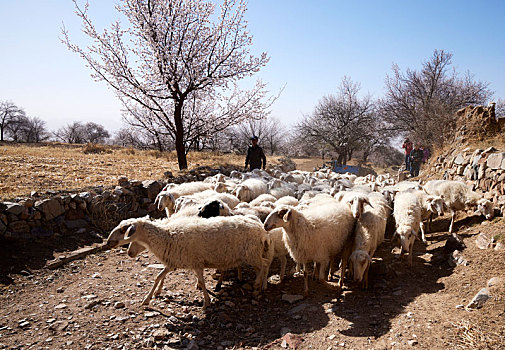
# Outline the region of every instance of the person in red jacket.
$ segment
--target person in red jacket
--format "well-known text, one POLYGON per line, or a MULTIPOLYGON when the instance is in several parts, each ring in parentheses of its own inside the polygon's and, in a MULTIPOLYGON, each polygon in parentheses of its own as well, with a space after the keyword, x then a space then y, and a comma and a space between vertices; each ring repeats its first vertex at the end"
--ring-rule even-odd
POLYGON ((406 169, 404 170, 410 171, 411 169, 411 163, 410 154, 413 148, 413 145, 409 138, 406 138, 402 146, 402 147, 405 151, 405 165, 406 169))

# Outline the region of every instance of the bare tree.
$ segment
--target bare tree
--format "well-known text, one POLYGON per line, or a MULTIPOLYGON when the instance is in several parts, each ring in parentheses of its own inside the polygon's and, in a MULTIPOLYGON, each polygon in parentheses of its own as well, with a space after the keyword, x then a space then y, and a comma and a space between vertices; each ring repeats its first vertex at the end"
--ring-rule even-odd
POLYGON ((28 142, 34 142, 36 143, 48 140, 50 135, 46 127, 46 122, 38 117, 28 117, 22 122, 21 135, 21 141, 28 142))
POLYGON ((77 121, 60 128, 54 132, 54 137, 59 140, 63 142, 70 143, 85 143, 84 134, 84 127, 82 122, 77 121))
POLYGON ((359 98, 360 85, 352 82, 350 78, 344 77, 336 95, 331 95, 323 97, 319 102, 312 114, 304 117, 295 127, 299 138, 302 143, 316 145, 321 152, 330 151, 337 153, 339 163, 344 164, 352 157, 353 153, 361 147, 364 142, 369 139, 377 126, 377 122, 375 112, 375 106, 370 96, 359 98))
POLYGON ((220 14, 215 14, 215 5, 212 1, 192 0, 120 0, 116 9, 126 17, 130 24, 129 28, 123 29, 118 21, 112 24, 111 28, 100 34, 87 14, 88 4, 81 9, 74 0, 77 15, 82 19, 84 33, 91 38, 94 44, 85 49, 71 43, 67 31, 63 28, 63 41, 69 49, 79 54, 93 70, 93 77, 107 82, 116 92, 123 102, 128 103, 127 110, 144 109, 148 118, 155 118, 158 124, 164 125, 175 134, 175 142, 180 170, 187 168, 186 147, 184 142, 185 126, 188 122, 184 113, 185 104, 196 92, 208 96, 227 88, 229 84, 256 72, 270 60, 264 52, 258 58, 251 55, 249 49, 252 43, 252 37, 247 31, 247 23, 244 18, 247 3, 243 0, 223 0, 220 14))
POLYGON ((266 153, 270 153, 272 155, 279 151, 286 139, 287 134, 284 128, 278 119, 274 118, 268 118, 256 120, 250 119, 227 131, 227 138, 229 141, 232 149, 242 153, 246 151, 252 135, 258 136, 260 144, 266 153))
POLYGON ((15 126, 11 124, 19 122, 19 118, 25 116, 25 112, 20 108, 16 106, 13 102, 9 101, 0 101, 0 141, 4 141, 4 135, 10 124, 11 127, 11 128, 15 128, 15 126))
POLYGON ((110 137, 110 133, 101 125, 93 122, 89 122, 85 124, 84 123, 82 131, 84 135, 83 137, 85 142, 94 143, 103 143, 110 137))
POLYGON ((454 69, 450 69, 452 62, 452 54, 441 50, 435 50, 432 57, 424 62, 420 71, 408 69, 403 74, 397 64, 393 65, 393 75, 386 78, 386 95, 381 103, 382 111, 392 130, 413 136, 419 141, 428 144, 441 144, 445 134, 453 132, 455 124, 454 113, 459 109, 471 104, 484 104, 492 94, 488 87, 488 83, 477 81, 468 73, 461 78, 454 69))
POLYGON ((93 122, 83 123, 79 121, 76 121, 58 129, 57 131, 53 133, 54 137, 59 140, 63 142, 70 143, 102 143, 106 141, 110 136, 109 132, 101 125, 93 122))

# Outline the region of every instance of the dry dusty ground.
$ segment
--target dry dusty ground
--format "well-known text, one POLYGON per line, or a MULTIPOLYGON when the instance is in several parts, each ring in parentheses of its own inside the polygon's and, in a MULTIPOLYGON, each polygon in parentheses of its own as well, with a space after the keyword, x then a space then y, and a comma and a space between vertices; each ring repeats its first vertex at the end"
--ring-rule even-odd
MULTIPOLYGON (((370 275, 370 289, 364 291, 353 285, 346 286, 342 294, 329 290, 315 282, 310 283, 310 296, 291 305, 280 299, 285 294, 301 294, 303 286, 302 277, 292 277, 293 264, 289 265, 291 271, 283 284, 269 283, 268 289, 258 301, 252 301, 249 286, 254 274, 246 269, 245 281, 239 282, 233 271, 207 311, 202 310, 203 294, 195 289, 195 276, 183 270, 170 273, 167 277, 162 295, 151 302, 151 307, 141 307, 141 302, 158 271, 155 258, 146 253, 135 259, 128 258, 124 250, 117 249, 89 256, 53 271, 45 269, 30 269, 31 260, 27 258, 24 273, 12 275, 13 283, 0 289, 0 348, 94 349, 183 348, 196 344, 202 349, 261 348, 282 349, 281 332, 289 331, 301 338, 298 349, 400 349, 413 347, 427 349, 457 348, 464 349, 499 349, 505 347, 505 310, 504 289, 491 289, 492 298, 482 309, 469 312, 455 306, 462 304, 466 305, 491 277, 505 278, 503 266, 505 252, 478 249, 474 243, 477 232, 504 233, 505 220, 498 218, 489 223, 480 224, 480 219, 470 217, 459 221, 457 226, 467 246, 463 253, 470 265, 451 268, 443 257, 443 248, 447 234, 444 230, 448 225, 448 219, 436 219, 433 233, 428 236, 429 246, 416 242, 413 268, 391 253, 391 243, 387 240, 379 250, 370 275)), ((211 289, 215 282, 208 271, 206 275, 207 284, 211 289)), ((274 261, 271 273, 278 273, 278 262, 274 261)), ((23 255, 22 247, 11 247, 23 255)))

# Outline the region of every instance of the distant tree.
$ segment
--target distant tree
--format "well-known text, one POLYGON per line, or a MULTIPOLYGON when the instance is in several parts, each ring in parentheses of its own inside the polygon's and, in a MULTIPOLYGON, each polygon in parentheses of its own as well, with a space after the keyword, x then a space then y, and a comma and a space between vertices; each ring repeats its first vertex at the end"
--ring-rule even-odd
POLYGON ((93 122, 89 122, 83 125, 83 137, 85 141, 85 142, 92 143, 104 143, 110 136, 109 132, 101 125, 93 122))
POLYGON ((265 153, 269 153, 272 155, 280 150, 286 140, 287 133, 278 119, 274 118, 268 118, 256 120, 250 119, 232 128, 227 131, 227 139, 230 141, 232 149, 245 153, 250 142, 250 138, 254 135, 258 136, 260 145, 264 149, 265 153))
POLYGON ((54 137, 60 141, 72 144, 75 143, 85 143, 84 136, 84 127, 82 122, 76 121, 77 122, 70 123, 54 132, 54 137))
POLYGON ((444 135, 453 131, 455 126, 454 113, 459 109, 471 104, 483 104, 493 95, 488 87, 488 83, 477 81, 468 73, 462 77, 451 67, 452 61, 452 54, 442 50, 435 50, 432 57, 424 62, 420 70, 407 69, 403 74, 397 64, 393 65, 393 75, 386 78, 386 96, 382 99, 381 106, 382 111, 392 130, 411 136, 416 140, 425 144, 441 144, 444 139, 444 135))
POLYGON ((58 129, 53 135, 57 140, 68 143, 104 143, 106 139, 110 137, 109 131, 108 133, 102 125, 93 122, 83 123, 79 121, 76 121, 58 129))
POLYGON ((16 106, 13 102, 9 101, 0 101, 0 141, 4 141, 4 136, 7 129, 11 126, 11 128, 15 128, 15 126, 10 124, 18 122, 20 117, 25 116, 25 112, 20 108, 16 106))
POLYGON ((256 72, 269 61, 266 52, 255 58, 250 52, 252 37, 247 31, 247 23, 244 18, 247 3, 243 0, 223 0, 219 14, 215 14, 216 2, 200 0, 156 0, 144 1, 120 0, 116 8, 130 22, 130 27, 123 29, 118 20, 107 30, 100 34, 87 14, 88 4, 82 10, 74 0, 77 15, 82 19, 84 33, 94 42, 85 48, 71 43, 67 31, 63 28, 63 41, 69 49, 79 54, 94 72, 93 77, 107 82, 127 106, 128 110, 142 109, 147 112, 133 118, 143 116, 155 120, 146 124, 155 126, 164 125, 165 131, 173 134, 180 169, 187 168, 185 136, 187 126, 195 124, 189 109, 184 109, 186 102, 196 97, 200 100, 210 95, 214 101, 219 101, 218 92, 227 89, 228 85, 256 72))
POLYGON ((17 141, 37 143, 39 142, 46 141, 51 136, 46 127, 46 122, 41 119, 37 117, 23 117, 19 119, 18 138, 17 136, 17 141))
POLYGON ((322 98, 318 103, 313 113, 304 117, 295 127, 299 142, 305 145, 316 145, 321 153, 329 151, 337 154, 337 161, 341 164, 345 164, 352 156, 355 151, 361 149, 364 143, 369 141, 379 125, 375 111, 374 101, 369 96, 359 97, 360 85, 352 82, 350 78, 344 77, 339 87, 337 95, 329 95, 322 98))

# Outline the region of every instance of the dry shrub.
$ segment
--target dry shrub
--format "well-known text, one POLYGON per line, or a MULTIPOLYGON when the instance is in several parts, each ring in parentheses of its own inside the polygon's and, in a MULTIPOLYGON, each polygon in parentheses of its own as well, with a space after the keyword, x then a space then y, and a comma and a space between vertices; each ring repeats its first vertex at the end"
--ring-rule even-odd
POLYGON ((121 150, 121 153, 128 155, 134 155, 136 154, 135 149, 131 148, 125 148, 121 150))
POLYGON ((83 149, 83 153, 86 154, 91 154, 112 153, 112 150, 108 147, 104 145, 96 144, 92 143, 88 143, 83 149))

